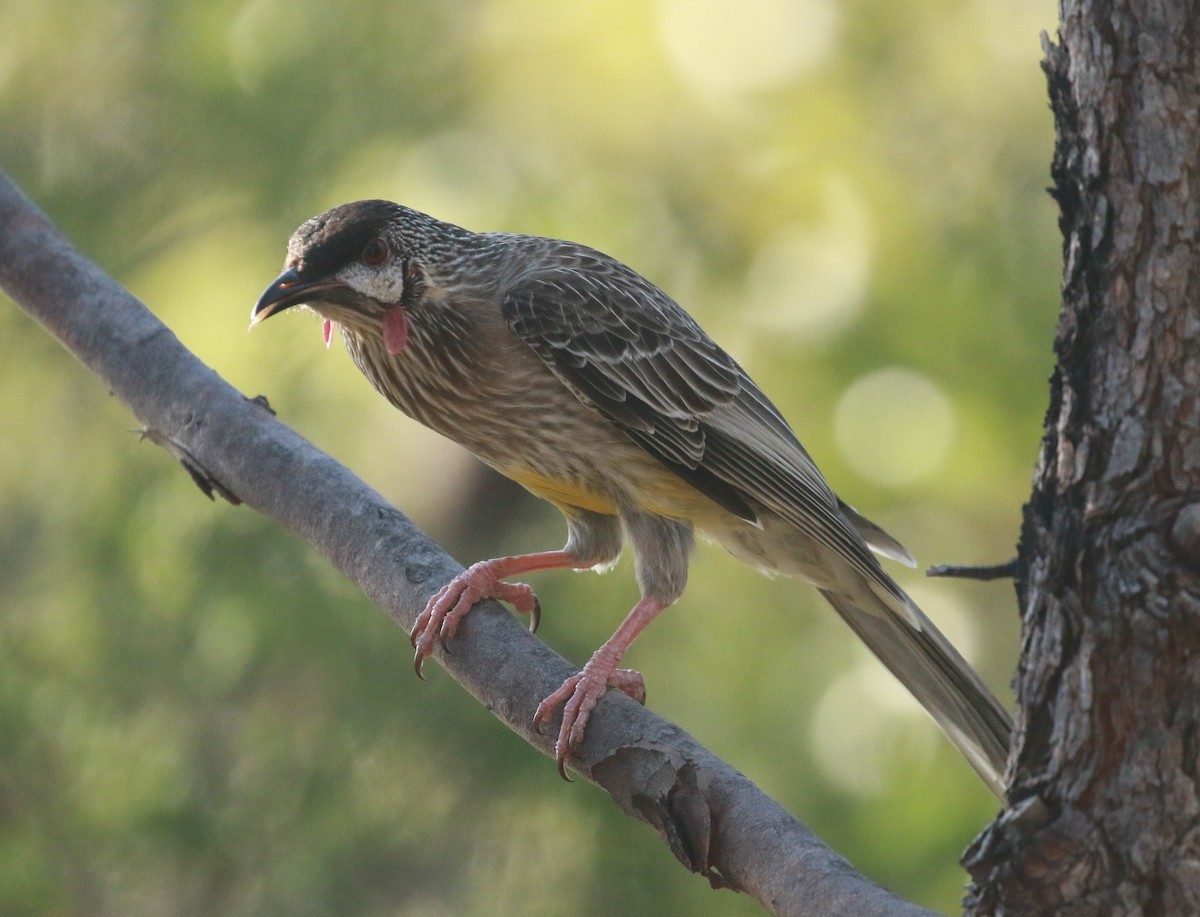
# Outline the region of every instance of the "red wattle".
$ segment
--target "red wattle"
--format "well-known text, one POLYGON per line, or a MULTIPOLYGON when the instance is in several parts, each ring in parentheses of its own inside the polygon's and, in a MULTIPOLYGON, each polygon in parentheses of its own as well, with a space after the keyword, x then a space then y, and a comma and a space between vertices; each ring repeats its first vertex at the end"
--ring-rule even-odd
POLYGON ((384 312, 382 322, 385 345, 389 355, 395 356, 403 350, 406 344, 408 334, 407 319, 404 311, 400 306, 396 305, 389 308, 384 312))

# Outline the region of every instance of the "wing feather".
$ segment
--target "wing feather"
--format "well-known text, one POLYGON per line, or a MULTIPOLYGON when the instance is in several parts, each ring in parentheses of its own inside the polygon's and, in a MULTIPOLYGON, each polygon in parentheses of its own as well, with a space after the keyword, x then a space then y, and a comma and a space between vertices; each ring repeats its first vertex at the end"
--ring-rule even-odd
POLYGON ((708 337, 694 320, 658 288, 624 265, 595 251, 568 243, 554 243, 538 270, 524 272, 503 297, 503 313, 512 330, 527 343, 575 394, 622 429, 632 440, 722 506, 747 520, 756 521, 756 507, 764 507, 840 553, 870 578, 889 585, 853 524, 841 513, 840 502, 777 409, 731 357, 708 337))

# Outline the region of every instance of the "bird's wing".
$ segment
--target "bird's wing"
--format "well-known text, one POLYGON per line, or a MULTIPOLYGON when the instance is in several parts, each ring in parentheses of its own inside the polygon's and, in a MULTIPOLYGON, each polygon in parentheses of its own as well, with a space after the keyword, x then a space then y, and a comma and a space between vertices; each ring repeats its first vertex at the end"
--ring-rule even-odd
POLYGON ((871 579, 890 585, 821 474, 775 407, 739 366, 666 294, 627 267, 597 252, 572 246, 513 284, 503 298, 503 313, 509 325, 579 398, 614 422, 628 437, 719 504, 747 520, 756 521, 756 507, 765 507, 839 552, 871 579))

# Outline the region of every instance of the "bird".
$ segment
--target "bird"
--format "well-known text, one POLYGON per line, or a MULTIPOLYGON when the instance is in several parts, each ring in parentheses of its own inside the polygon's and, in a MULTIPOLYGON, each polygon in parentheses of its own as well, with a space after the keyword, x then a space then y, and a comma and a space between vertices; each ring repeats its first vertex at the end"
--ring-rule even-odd
POLYGON ((361 200, 338 206, 303 223, 290 237, 283 272, 266 288, 251 311, 251 326, 300 304, 321 316, 326 347, 336 327, 357 369, 400 411, 466 448, 480 460, 562 511, 568 534, 563 548, 475 562, 433 595, 411 629, 415 668, 451 637, 472 606, 486 597, 506 601, 536 625, 542 611, 532 588, 511 578, 548 569, 607 570, 630 545, 640 598, 613 634, 582 667, 536 707, 533 726, 544 729, 562 709, 553 752, 562 777, 582 745, 590 712, 610 687, 645 703, 645 681, 638 672, 617 667, 636 637, 683 593, 697 535, 721 546, 753 569, 808 581, 937 722, 990 789, 1001 799, 1012 726, 1009 714, 960 654, 880 564, 876 555, 916 566, 902 545, 836 495, 778 409, 736 361, 671 297, 628 265, 586 245, 527 234, 474 232, 388 200, 361 200))

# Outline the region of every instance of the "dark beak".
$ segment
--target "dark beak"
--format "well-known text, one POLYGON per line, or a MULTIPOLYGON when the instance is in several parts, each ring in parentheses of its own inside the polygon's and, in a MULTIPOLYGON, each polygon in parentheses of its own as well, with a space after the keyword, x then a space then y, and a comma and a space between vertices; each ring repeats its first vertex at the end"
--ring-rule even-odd
POLYGON ((250 326, 251 328, 267 318, 291 307, 305 302, 321 300, 323 294, 335 289, 344 289, 342 282, 326 279, 305 282, 295 268, 289 268, 280 275, 262 294, 252 310, 250 326))

